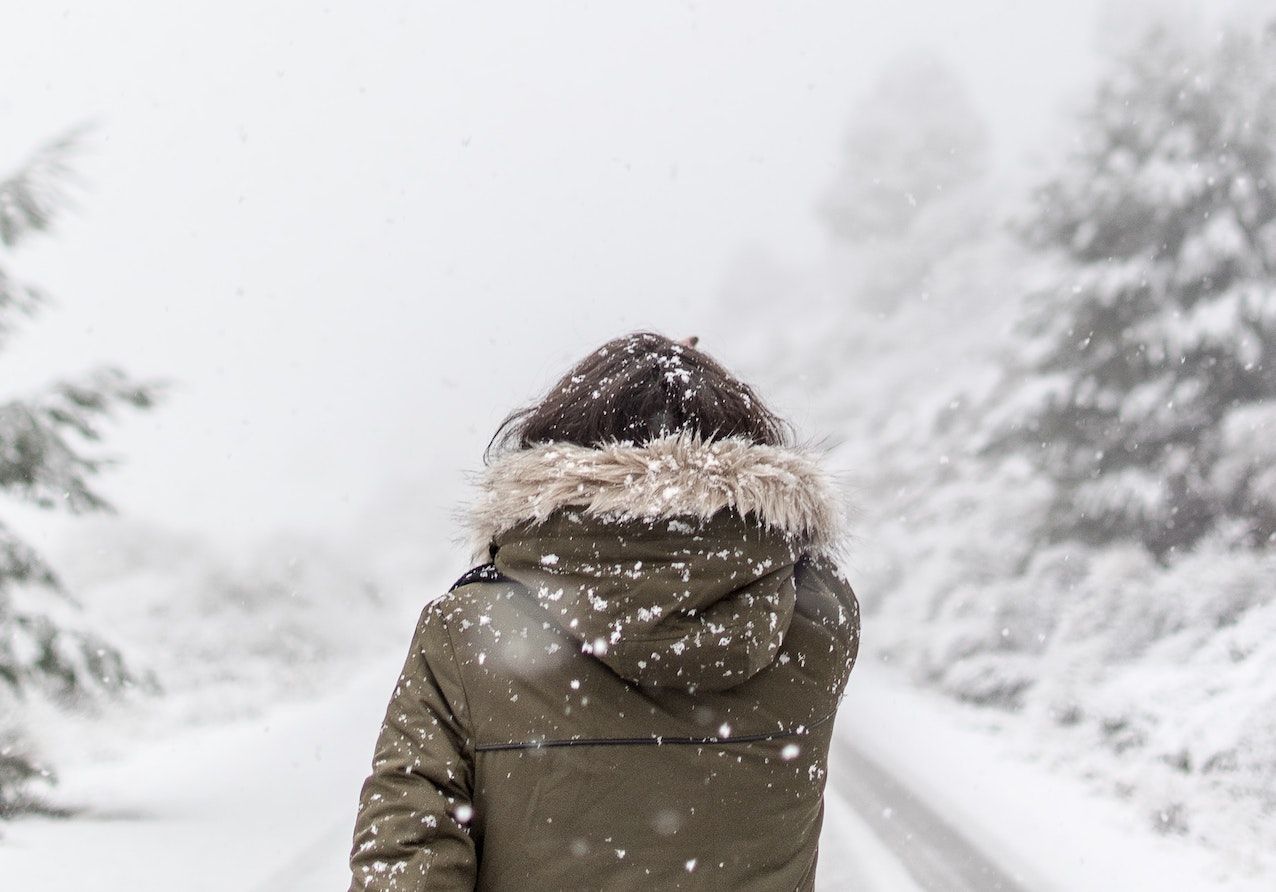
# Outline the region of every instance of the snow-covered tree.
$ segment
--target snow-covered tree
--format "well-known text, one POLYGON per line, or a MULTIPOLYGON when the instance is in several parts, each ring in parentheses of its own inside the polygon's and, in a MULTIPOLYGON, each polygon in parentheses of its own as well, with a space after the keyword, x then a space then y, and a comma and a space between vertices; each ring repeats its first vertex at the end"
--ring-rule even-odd
POLYGON ((864 503, 891 504, 902 479, 933 459, 929 430, 936 408, 951 401, 959 383, 986 376, 995 368, 990 355, 1004 343, 1008 305, 1017 305, 1024 290, 1019 278, 1023 250, 1004 223, 1021 193, 987 167, 988 127, 965 91, 961 74, 932 53, 913 52, 894 59, 851 109, 838 167, 818 210, 830 238, 822 262, 808 267, 767 260, 764 248, 750 250, 724 288, 724 310, 719 316, 740 356, 736 364, 804 428, 825 432, 824 446, 841 445, 848 464, 874 468, 872 491, 862 493, 864 503))
POLYGON ((935 290, 934 267, 984 234, 995 217, 995 195, 988 190, 988 137, 986 124, 967 95, 961 75, 932 53, 912 52, 894 60, 853 107, 836 174, 820 199, 819 214, 830 236, 831 261, 848 301, 872 312, 891 312, 908 303, 925 299, 935 290))
MULTIPOLYGON (((156 386, 135 381, 118 369, 104 368, 53 383, 38 392, 0 396, 0 496, 48 509, 81 512, 109 510, 109 505, 92 486, 95 477, 109 461, 93 448, 103 437, 103 424, 119 407, 148 408, 155 404, 156 386)), ((128 684, 131 678, 119 651, 77 621, 70 596, 51 567, 9 527, 0 522, 0 706, 36 692, 71 701, 128 684)), ((45 294, 12 275, 11 256, 28 238, 49 229, 66 200, 72 157, 80 139, 78 132, 45 145, 13 175, 0 182, 0 348, 23 318, 29 318, 45 304, 45 294)), ((14 710, 6 708, 0 722, 0 816, 25 804, 24 783, 39 773, 30 755, 23 750, 14 710)))
POLYGON ((1075 149, 1059 174, 1042 186, 1024 230, 1027 242, 1059 270, 1052 286, 1032 296, 1027 347, 1014 363, 995 445, 1030 456, 1058 486, 1047 535, 1101 544, 1116 539, 1137 540, 1161 558, 1212 535, 1234 544, 1267 545, 1276 533, 1276 66, 1276 42, 1270 32, 1230 29, 1208 40, 1156 26, 1106 75, 1083 116, 1075 149))
POLYGON ((913 53, 895 60, 854 107, 841 152, 841 170, 820 203, 821 218, 835 237, 850 242, 902 235, 922 211, 955 188, 979 176, 985 168, 987 145, 986 126, 973 107, 959 76, 942 61, 929 54, 913 53))

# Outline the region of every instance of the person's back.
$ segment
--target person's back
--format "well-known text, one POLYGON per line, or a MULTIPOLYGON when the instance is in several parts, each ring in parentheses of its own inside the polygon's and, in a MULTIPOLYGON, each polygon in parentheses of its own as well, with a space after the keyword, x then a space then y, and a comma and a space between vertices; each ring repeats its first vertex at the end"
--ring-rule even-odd
MULTIPOLYGON (((552 396, 595 371, 615 386, 615 369, 589 369, 584 362, 539 406, 519 418, 519 446, 489 466, 473 524, 492 557, 425 610, 379 739, 372 777, 364 784, 351 861, 354 889, 808 889, 813 883, 832 720, 857 651, 859 620, 855 597, 829 561, 840 537, 837 504, 825 475, 809 456, 711 415, 724 399, 716 394, 708 410, 667 401, 645 436, 562 436, 563 417, 573 406, 552 396), (548 434, 536 433, 549 405, 553 413, 548 434)), ((692 351, 649 334, 605 346, 638 342, 658 364, 691 365, 692 351)), ((752 412, 774 422, 746 389, 698 352, 694 364, 709 386, 742 388, 752 412)), ((645 376, 641 367, 620 385, 635 393, 645 376)))

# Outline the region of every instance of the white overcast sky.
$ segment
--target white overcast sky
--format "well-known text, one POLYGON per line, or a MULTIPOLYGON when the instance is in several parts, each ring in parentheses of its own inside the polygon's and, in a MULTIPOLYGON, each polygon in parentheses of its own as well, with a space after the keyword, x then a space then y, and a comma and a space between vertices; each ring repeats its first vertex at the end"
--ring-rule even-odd
POLYGON ((127 459, 104 485, 129 515, 233 539, 284 526, 339 531, 399 484, 429 482, 418 510, 443 523, 498 419, 598 341, 636 326, 700 335, 714 349, 713 299, 742 245, 755 244, 794 262, 818 255, 823 241, 811 209, 833 170, 849 110, 886 61, 907 49, 935 49, 959 71, 996 132, 999 163, 1012 164, 1043 139, 1093 70, 1098 3, 1003 0, 848 2, 319 2, 0 2, 0 166, 11 168, 37 143, 80 122, 95 122, 79 209, 55 234, 13 257, 11 266, 56 294, 58 303, 0 354, 0 386, 8 392, 101 360, 176 382, 167 406, 116 426, 109 446, 127 459))

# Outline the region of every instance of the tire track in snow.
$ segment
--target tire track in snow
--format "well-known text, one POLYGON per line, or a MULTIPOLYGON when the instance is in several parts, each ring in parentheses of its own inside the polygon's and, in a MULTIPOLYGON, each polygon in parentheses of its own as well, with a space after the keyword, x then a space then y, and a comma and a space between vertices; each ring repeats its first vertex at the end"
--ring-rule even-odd
POLYGON ((834 793, 860 815, 922 889, 950 892, 1027 892, 1021 879, 1012 877, 974 846, 967 837, 875 762, 847 741, 835 739, 836 765, 829 778, 834 793))

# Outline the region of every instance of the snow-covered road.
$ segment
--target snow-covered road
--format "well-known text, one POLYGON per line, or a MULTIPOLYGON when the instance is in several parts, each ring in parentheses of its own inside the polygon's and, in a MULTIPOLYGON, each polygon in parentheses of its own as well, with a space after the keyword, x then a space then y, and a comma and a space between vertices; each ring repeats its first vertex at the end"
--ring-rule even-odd
MULTIPOLYGON (((304 892, 344 888, 346 855, 356 794, 367 766, 378 721, 399 666, 398 655, 374 663, 325 697, 276 709, 259 720, 184 733, 148 744, 124 762, 82 767, 65 778, 65 792, 92 809, 71 822, 31 818, 6 825, 0 845, 0 875, 5 889, 214 892, 304 892)), ((1119 807, 1086 795, 1070 783, 1008 760, 987 733, 961 728, 944 704, 870 672, 856 674, 839 722, 831 771, 818 886, 825 890, 962 890, 1186 888, 1227 888, 1205 874, 1204 865, 1166 841, 1137 835, 1119 807)))
MULTIPOLYGON (((976 847, 947 820, 846 739, 839 740, 836 765, 830 776, 829 798, 854 810, 852 815, 862 818, 869 833, 886 848, 895 861, 924 889, 947 889, 956 892, 1020 892, 1024 887, 976 847)), ((830 825, 834 835, 825 848, 848 846, 847 815, 835 813, 830 825)), ((864 832, 856 827, 861 844, 864 832)), ((832 877, 827 877, 829 888, 833 888, 832 877)))

